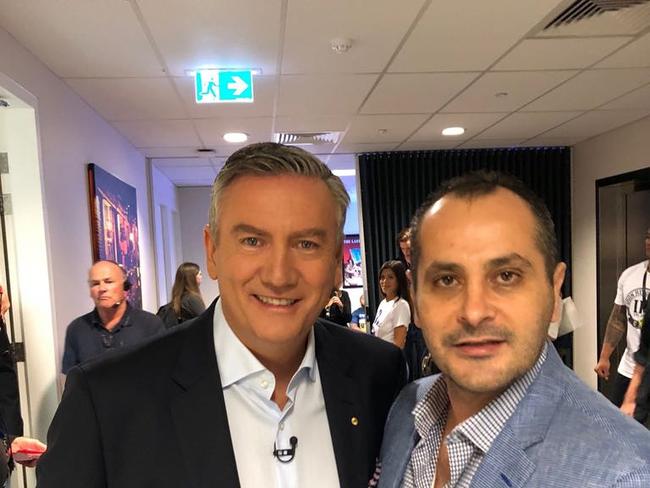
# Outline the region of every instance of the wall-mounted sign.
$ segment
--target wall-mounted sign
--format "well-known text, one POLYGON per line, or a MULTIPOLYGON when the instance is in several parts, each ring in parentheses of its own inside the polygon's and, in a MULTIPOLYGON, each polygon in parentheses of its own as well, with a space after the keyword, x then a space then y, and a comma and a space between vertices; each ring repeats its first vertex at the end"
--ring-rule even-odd
POLYGON ((251 103, 254 101, 253 90, 253 70, 199 70, 195 72, 195 97, 196 103, 251 103))

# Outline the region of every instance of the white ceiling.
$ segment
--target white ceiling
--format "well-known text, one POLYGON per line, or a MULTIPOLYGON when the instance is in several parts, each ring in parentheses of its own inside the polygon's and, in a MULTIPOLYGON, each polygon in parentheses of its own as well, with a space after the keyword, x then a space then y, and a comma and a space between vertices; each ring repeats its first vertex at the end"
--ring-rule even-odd
POLYGON ((649 4, 541 32, 572 0, 144 0, 0 0, 0 24, 62 79, 178 185, 209 185, 226 157, 239 146, 223 142, 224 132, 245 131, 252 141, 271 140, 274 132, 343 131, 341 142, 307 148, 335 167, 347 167, 353 159, 343 154, 371 151, 574 144, 650 115, 650 29, 641 22, 650 12, 649 4), (192 80, 185 71, 202 67, 262 69, 262 74, 255 77, 254 104, 195 105, 192 80), (343 55, 330 50, 331 38, 351 38, 353 47, 343 55), (439 132, 449 125, 465 126, 464 136, 445 138, 439 132), (215 149, 211 156, 197 153, 199 148, 215 149))

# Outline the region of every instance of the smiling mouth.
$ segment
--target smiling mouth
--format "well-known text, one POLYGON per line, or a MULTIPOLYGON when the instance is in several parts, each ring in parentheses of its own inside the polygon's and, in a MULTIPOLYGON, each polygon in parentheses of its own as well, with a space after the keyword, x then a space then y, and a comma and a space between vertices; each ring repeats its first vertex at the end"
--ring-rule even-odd
POLYGON ((254 295, 260 302, 266 305, 279 306, 287 307, 295 304, 298 300, 293 299, 281 298, 270 297, 259 295, 254 295))

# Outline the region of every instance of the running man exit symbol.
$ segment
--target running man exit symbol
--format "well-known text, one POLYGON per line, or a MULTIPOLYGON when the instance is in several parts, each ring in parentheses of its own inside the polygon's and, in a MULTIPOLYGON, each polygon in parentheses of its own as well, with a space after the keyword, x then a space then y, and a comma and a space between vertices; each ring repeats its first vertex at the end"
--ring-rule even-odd
POLYGON ((252 70, 200 70, 195 72, 195 97, 196 103, 251 103, 254 101, 253 90, 252 70))

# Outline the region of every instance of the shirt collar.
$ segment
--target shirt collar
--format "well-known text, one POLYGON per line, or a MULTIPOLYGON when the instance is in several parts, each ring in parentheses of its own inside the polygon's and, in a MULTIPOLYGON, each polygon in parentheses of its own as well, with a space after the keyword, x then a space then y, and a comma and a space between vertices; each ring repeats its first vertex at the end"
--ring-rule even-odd
MULTIPOLYGON (((546 341, 535 364, 521 377, 516 380, 500 395, 478 412, 455 427, 449 435, 464 435, 479 449, 486 454, 492 443, 525 395, 528 388, 538 375, 547 356, 548 343, 546 341)), ((432 429, 445 427, 441 423, 447 418, 449 407, 449 400, 445 381, 443 375, 439 376, 421 401, 417 403, 412 412, 415 418, 415 427, 421 438, 425 438, 432 429)))
MULTIPOLYGON (((239 339, 232 330, 223 313, 221 300, 216 301, 213 319, 215 350, 218 363, 222 387, 224 389, 254 374, 264 371, 269 371, 265 367, 239 339)), ((299 377, 306 375, 311 381, 315 381, 316 367, 315 342, 313 327, 309 334, 305 354, 296 372, 288 385, 288 391, 292 389, 299 377)))
MULTIPOLYGON (((132 309, 128 301, 126 301, 126 308, 124 314, 116 326, 109 331, 113 333, 124 327, 130 327, 132 324, 131 317, 131 313, 132 309)), ((96 306, 92 312, 91 320, 94 327, 104 330, 106 330, 100 317, 96 306)))

